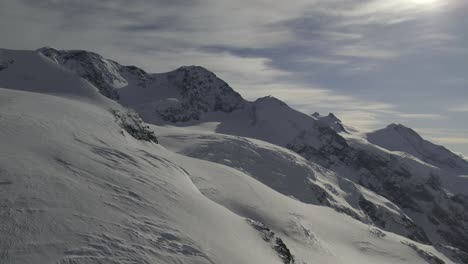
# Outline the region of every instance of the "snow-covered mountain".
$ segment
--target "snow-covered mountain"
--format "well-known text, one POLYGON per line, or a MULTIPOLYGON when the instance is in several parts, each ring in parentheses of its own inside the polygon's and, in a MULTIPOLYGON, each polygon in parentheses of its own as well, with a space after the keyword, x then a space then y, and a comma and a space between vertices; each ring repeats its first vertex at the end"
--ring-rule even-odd
POLYGON ((58 51, 48 47, 35 51, 0 50, 0 223, 0 263, 468 263, 466 213, 468 205, 462 186, 466 186, 463 175, 468 175, 465 165, 447 150, 402 132, 377 132, 361 135, 334 116, 306 115, 291 108, 276 98, 265 97, 252 102, 246 101, 227 84, 202 67, 191 66, 160 74, 150 74, 133 66, 123 66, 94 53, 83 51, 58 51))
POLYGON ((454 169, 458 169, 466 171, 468 168, 468 162, 460 156, 451 152, 442 146, 436 145, 424 139, 413 130, 400 124, 390 124, 385 128, 366 134, 368 141, 391 151, 400 151, 411 155, 423 161, 443 168, 454 169))

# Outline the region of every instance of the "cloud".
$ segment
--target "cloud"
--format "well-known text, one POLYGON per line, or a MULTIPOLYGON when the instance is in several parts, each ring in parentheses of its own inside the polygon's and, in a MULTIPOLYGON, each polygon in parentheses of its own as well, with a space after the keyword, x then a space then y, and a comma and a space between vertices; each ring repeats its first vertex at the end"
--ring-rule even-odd
POLYGON ((454 106, 449 108, 449 111, 456 112, 468 112, 468 104, 464 105, 462 105, 454 106))
POLYGON ((419 133, 425 138, 437 144, 441 144, 458 153, 462 153, 466 158, 468 155, 468 137, 465 135, 468 135, 468 129, 452 128, 416 128, 415 130, 419 133))
POLYGON ((395 58, 400 55, 400 53, 393 51, 367 46, 359 45, 355 45, 353 46, 348 46, 340 47, 332 51, 333 54, 339 56, 372 59, 390 59, 395 58))
POLYGON ((441 136, 439 137, 431 137, 431 139, 442 144, 463 144, 468 145, 468 138, 466 137, 453 137, 441 136))
POLYGON ((433 119, 442 118, 443 116, 439 114, 415 113, 402 113, 397 115, 400 116, 398 117, 413 119, 433 119))
POLYGON ((298 61, 301 62, 305 63, 322 64, 339 65, 343 65, 348 63, 348 61, 342 59, 338 59, 323 57, 308 57, 298 61))

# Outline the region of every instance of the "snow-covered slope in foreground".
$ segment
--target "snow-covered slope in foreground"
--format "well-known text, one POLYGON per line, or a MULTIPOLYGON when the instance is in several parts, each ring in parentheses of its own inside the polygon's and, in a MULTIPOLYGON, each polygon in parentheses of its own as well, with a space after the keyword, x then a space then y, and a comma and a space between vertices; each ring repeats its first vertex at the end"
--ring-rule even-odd
POLYGON ((1 263, 113 263, 250 263, 280 263, 273 250, 269 248, 244 220, 204 197, 192 183, 184 170, 165 157, 167 152, 160 146, 153 143, 137 141, 123 131, 116 123, 113 115, 106 110, 82 102, 50 96, 1 89, 1 113, 2 127, 0 131, 2 154, 0 161, 1 175, 1 237, 1 263))
POLYGON ((282 239, 299 263, 427 263, 424 258, 433 254, 447 263, 452 263, 431 248, 368 226, 328 208, 302 204, 272 190, 235 169, 174 154, 156 144, 136 140, 127 134, 115 123, 114 116, 106 110, 83 102, 46 95, 1 89, 1 115, 0 142, 2 147, 0 193, 2 211, 0 224, 2 236, 0 246, 2 263, 271 263, 282 263, 273 246, 263 240, 263 234, 246 221, 246 217, 262 222, 282 239), (201 194, 190 178, 194 179, 202 192, 217 203, 211 201, 201 194))
POLYGON ((155 143, 134 115, 126 115, 125 109, 97 94, 94 86, 50 65, 35 53, 1 51, 0 58, 15 61, 15 72, 10 67, 0 70, 0 121, 0 237, 0 263, 7 263, 217 263, 454 263, 432 248, 364 224, 329 208, 302 203, 277 192, 235 168, 187 157, 170 151, 155 143), (30 77, 15 83, 12 73, 28 73, 36 82, 27 83, 30 77), (61 77, 80 82, 62 86, 48 80, 61 77), (37 60, 38 69, 49 69, 38 74, 27 69, 29 60, 37 60))

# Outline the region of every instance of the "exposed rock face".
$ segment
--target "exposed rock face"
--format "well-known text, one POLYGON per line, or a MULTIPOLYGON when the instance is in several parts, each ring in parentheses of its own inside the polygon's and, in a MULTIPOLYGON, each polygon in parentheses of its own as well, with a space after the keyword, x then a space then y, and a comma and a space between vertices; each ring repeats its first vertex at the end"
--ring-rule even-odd
POLYGON ((263 223, 249 219, 247 219, 247 222, 253 226, 257 231, 259 231, 261 235, 263 240, 268 243, 271 244, 272 248, 276 251, 278 255, 283 261, 283 263, 287 264, 291 264, 295 263, 294 256, 293 256, 288 248, 281 238, 279 237, 272 231, 266 226, 263 223))
POLYGON ((14 60, 12 59, 10 59, 6 61, 0 61, 0 71, 2 71, 8 68, 9 66, 10 65, 14 63, 14 60))
POLYGON ((338 134, 331 127, 322 126, 317 128, 319 132, 318 139, 321 144, 317 146, 308 144, 308 143, 304 138, 303 134, 299 134, 293 141, 289 143, 286 147, 300 154, 306 158, 310 160, 318 161, 322 165, 329 167, 335 163, 335 158, 342 156, 349 150, 348 144, 344 138, 338 134))
POLYGON ((165 108, 157 110, 164 120, 171 122, 183 122, 200 119, 202 114, 211 111, 231 112, 243 106, 246 101, 226 83, 217 77, 211 72, 202 67, 196 66, 190 66, 186 67, 182 67, 172 72, 168 73, 168 77, 170 84, 174 86, 179 92, 181 97, 177 103, 165 108))
POLYGON ((316 118, 323 127, 327 127, 332 129, 336 131, 337 132, 347 132, 346 128, 343 125, 341 120, 336 117, 333 113, 329 113, 327 116, 322 116, 317 112, 316 112, 311 115, 311 116, 316 118))
POLYGON ((437 244, 436 247, 439 251, 444 253, 444 254, 450 258, 455 262, 460 263, 468 263, 468 254, 456 248, 450 246, 437 244))
MULTIPOLYGON (((439 237, 447 244, 466 252, 468 251, 468 227, 467 200, 465 196, 461 195, 452 196, 446 193, 440 182, 437 170, 424 172, 412 169, 418 165, 413 159, 406 160, 398 155, 394 155, 376 150, 364 149, 357 143, 348 144, 339 149, 332 148, 330 144, 328 149, 318 150, 308 145, 292 145, 288 147, 310 160, 318 162, 331 169, 344 168, 352 175, 357 177, 356 181, 361 185, 385 197, 397 205, 407 214, 416 221, 405 218, 401 219, 407 227, 407 231, 402 230, 398 233, 419 242, 431 244, 440 242, 439 237), (405 234, 401 232, 409 232, 405 234)), ((388 220, 378 208, 369 201, 361 200, 360 205, 377 226, 387 230, 386 225, 388 220)))
POLYGON ((146 125, 144 123, 137 113, 129 110, 127 111, 113 110, 112 112, 116 118, 116 122, 128 133, 135 138, 139 140, 142 140, 150 142, 158 143, 157 137, 151 129, 146 125))
POLYGON ((415 245, 416 244, 405 242, 401 242, 411 248, 419 254, 420 256, 431 264, 445 264, 445 262, 438 257, 433 254, 422 249, 415 245))

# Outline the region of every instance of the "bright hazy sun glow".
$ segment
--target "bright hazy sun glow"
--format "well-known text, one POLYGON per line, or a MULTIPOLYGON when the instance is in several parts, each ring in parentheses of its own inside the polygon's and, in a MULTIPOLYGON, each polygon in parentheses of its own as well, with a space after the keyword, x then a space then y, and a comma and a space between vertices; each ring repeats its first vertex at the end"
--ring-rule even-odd
POLYGON ((425 5, 433 5, 440 1, 438 0, 409 0, 407 1, 412 2, 416 4, 425 5))

